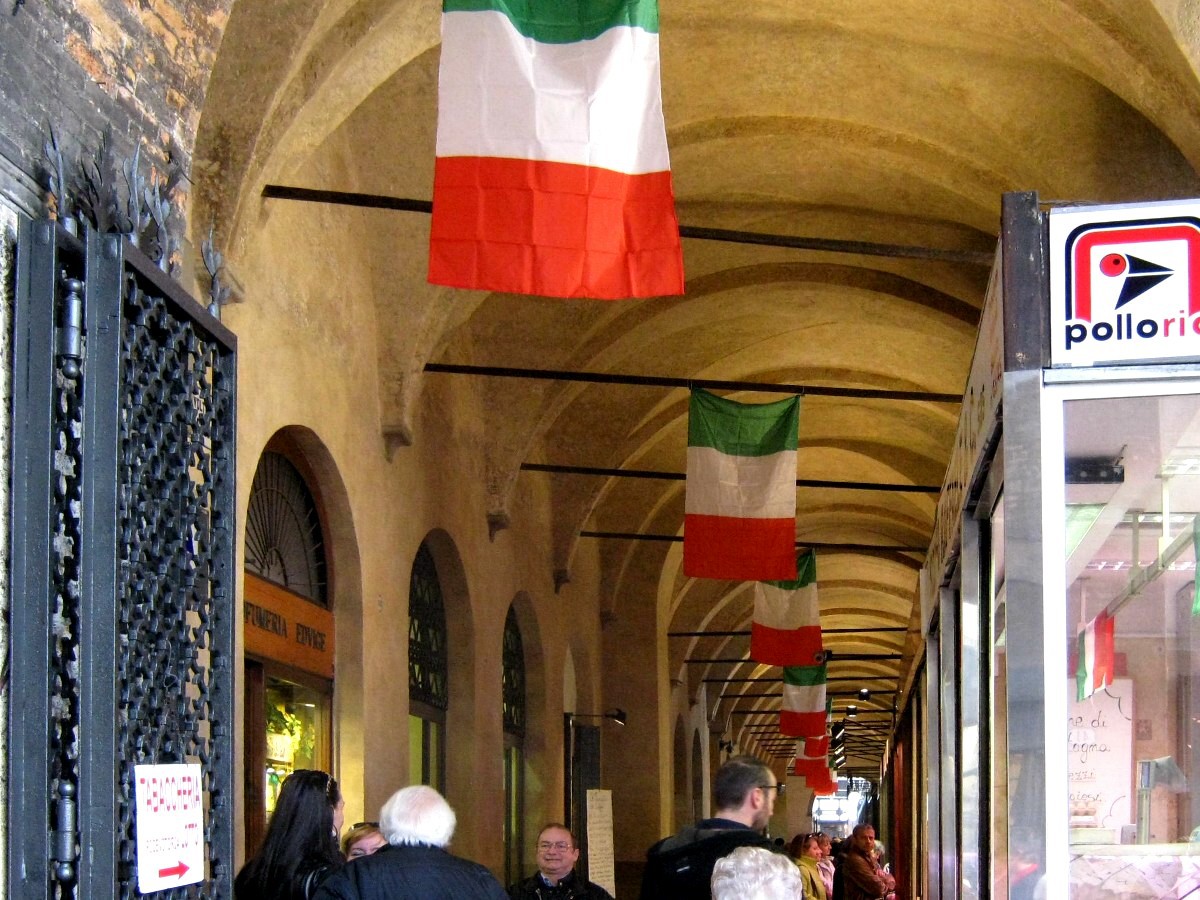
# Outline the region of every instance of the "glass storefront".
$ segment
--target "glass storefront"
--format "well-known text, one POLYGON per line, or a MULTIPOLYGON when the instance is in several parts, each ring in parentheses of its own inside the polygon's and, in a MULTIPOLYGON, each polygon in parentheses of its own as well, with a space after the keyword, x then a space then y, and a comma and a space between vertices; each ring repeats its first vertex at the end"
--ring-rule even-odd
POLYGON ((329 700, 328 693, 268 675, 266 679, 266 751, 264 789, 265 812, 268 817, 273 812, 281 784, 290 773, 298 769, 328 769, 329 700))
POLYGON ((1060 615, 1065 616, 1068 664, 1057 680, 1066 699, 1067 714, 1061 737, 1066 750, 1071 897, 1103 900, 1110 898, 1200 896, 1200 615, 1196 584, 1196 538, 1200 515, 1200 385, 1164 386, 1170 393, 1154 395, 1155 387, 1146 385, 1076 388, 1062 404, 1064 463, 1063 553, 1065 594, 1060 615))

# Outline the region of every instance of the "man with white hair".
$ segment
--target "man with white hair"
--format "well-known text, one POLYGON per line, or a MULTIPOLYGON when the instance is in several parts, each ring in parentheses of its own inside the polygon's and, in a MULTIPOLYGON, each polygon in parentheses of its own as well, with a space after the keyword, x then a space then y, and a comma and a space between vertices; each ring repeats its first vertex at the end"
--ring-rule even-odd
POLYGON ((797 900, 805 897, 803 881, 798 869, 788 857, 763 848, 742 846, 716 862, 711 879, 712 900, 797 900))
POLYGON ((322 884, 313 900, 507 900, 507 895, 500 884, 484 866, 452 855, 445 850, 453 835, 456 824, 455 812, 434 788, 418 785, 399 790, 382 806, 379 827, 389 844, 372 855, 350 861, 322 884))

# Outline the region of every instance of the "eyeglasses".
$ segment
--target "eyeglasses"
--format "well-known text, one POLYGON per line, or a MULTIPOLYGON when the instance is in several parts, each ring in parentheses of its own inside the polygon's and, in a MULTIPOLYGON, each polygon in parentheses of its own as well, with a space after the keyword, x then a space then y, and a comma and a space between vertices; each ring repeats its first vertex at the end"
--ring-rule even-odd
POLYGON ((757 786, 764 790, 775 789, 777 792, 777 796, 781 796, 785 793, 786 785, 783 783, 761 785, 757 786))
POLYGON ((543 841, 538 843, 538 849, 544 851, 554 850, 565 851, 572 849, 571 843, 564 841, 550 842, 548 841, 543 841))

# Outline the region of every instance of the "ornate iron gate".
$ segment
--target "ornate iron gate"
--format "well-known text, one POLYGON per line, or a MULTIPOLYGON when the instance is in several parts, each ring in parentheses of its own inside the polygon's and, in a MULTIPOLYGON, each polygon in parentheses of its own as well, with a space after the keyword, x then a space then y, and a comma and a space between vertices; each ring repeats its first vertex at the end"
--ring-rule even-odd
POLYGON ((164 898, 231 896, 233 856, 233 668, 236 343, 231 333, 125 238, 86 230, 82 240, 51 221, 22 222, 18 248, 13 350, 12 569, 8 886, 10 897, 100 898, 137 896, 133 766, 150 763, 200 763, 204 778, 206 869, 203 882, 158 893, 164 898))

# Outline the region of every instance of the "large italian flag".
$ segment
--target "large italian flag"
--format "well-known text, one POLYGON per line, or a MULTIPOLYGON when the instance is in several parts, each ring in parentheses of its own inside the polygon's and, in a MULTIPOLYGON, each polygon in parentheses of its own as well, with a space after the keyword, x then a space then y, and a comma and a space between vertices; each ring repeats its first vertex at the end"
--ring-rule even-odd
POLYGON ((797 579, 790 581, 756 582, 750 653, 751 659, 762 664, 784 666, 812 666, 824 661, 824 652, 817 595, 815 554, 808 549, 797 560, 797 579))
POLYGON ((451 286, 562 297, 625 298, 682 294, 685 287, 661 102, 657 0, 444 0, 429 282, 451 286))
POLYGON ((795 547, 796 482, 799 412, 799 397, 763 404, 743 404, 697 389, 691 392, 685 501, 684 574, 693 577, 760 581, 793 580, 797 578, 795 547))
POLYGON ((808 737, 820 737, 825 734, 827 722, 826 692, 827 674, 826 663, 817 666, 795 667, 783 667, 783 691, 780 718, 780 733, 787 736, 808 737))

